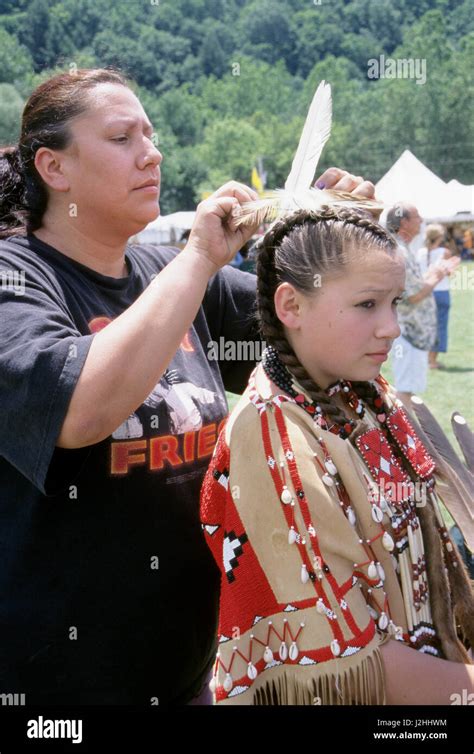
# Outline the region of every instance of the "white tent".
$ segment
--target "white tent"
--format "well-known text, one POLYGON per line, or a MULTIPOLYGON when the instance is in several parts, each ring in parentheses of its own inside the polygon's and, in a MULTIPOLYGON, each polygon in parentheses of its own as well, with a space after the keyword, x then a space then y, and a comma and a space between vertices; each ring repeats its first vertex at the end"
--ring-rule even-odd
POLYGON ((453 204, 451 208, 453 210, 457 213, 468 213, 474 216, 474 185, 469 186, 462 184, 454 178, 446 184, 451 196, 453 204))
POLYGON ((155 220, 147 225, 145 229, 139 233, 136 237, 140 243, 173 244, 178 243, 184 231, 189 230, 192 226, 196 212, 194 211, 185 211, 173 213, 168 215, 160 216, 155 220))
POLYGON ((405 150, 395 163, 376 185, 376 196, 384 202, 388 207, 400 201, 416 206, 420 214, 426 221, 441 220, 448 222, 461 219, 474 219, 473 199, 474 195, 474 186, 465 186, 456 180, 446 183, 429 169, 409 150, 405 150))

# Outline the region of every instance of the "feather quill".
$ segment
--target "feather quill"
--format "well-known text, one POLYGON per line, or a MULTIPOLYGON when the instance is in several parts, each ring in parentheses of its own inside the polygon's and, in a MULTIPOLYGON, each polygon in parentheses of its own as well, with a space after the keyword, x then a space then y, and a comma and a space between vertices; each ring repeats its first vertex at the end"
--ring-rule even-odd
POLYGON ((316 211, 327 205, 342 207, 358 207, 369 211, 382 209, 383 205, 379 202, 345 192, 315 189, 311 186, 323 148, 330 136, 332 119, 332 101, 330 85, 322 80, 316 91, 309 109, 299 142, 284 189, 276 189, 268 192, 259 200, 244 203, 233 210, 233 227, 258 225, 264 222, 271 222, 277 218, 301 209, 316 211))
POLYGON ((465 459, 467 467, 474 474, 474 434, 465 420, 459 412, 454 412, 451 418, 451 422, 452 428, 465 459))

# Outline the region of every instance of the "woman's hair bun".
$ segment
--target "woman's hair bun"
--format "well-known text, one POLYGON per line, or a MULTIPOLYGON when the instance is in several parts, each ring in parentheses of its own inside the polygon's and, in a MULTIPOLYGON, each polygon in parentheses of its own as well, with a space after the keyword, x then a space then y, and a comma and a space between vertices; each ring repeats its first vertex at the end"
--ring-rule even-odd
POLYGON ((0 238, 15 232, 24 226, 24 213, 26 208, 25 197, 25 179, 20 151, 18 145, 0 148, 0 238))

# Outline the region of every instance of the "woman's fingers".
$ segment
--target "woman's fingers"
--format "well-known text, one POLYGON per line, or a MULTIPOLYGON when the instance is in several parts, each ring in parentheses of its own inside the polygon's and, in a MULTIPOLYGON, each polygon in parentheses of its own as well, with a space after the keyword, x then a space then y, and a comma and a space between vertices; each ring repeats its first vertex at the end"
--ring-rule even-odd
POLYGON ((250 188, 250 187, 236 181, 230 181, 217 189, 209 198, 218 198, 224 196, 232 196, 236 198, 241 202, 253 201, 259 199, 257 192, 250 188))
POLYGON ((324 172, 316 181, 315 186, 319 188, 323 188, 352 193, 367 198, 374 198, 375 191, 374 186, 371 182, 365 180, 360 176, 355 176, 347 171, 335 167, 331 167, 324 172))
POLYGON ((350 173, 346 173, 348 174, 344 176, 334 185, 334 190, 338 191, 351 193, 363 182, 363 178, 358 178, 350 173))
POLYGON ((375 199, 375 188, 374 184, 369 181, 365 181, 361 179, 362 182, 356 186, 356 188, 351 192, 355 195, 363 197, 369 199, 375 199))
POLYGON ((335 189, 337 183, 345 176, 349 175, 348 172, 341 169, 335 167, 331 167, 324 172, 317 180, 314 185, 318 188, 335 189))

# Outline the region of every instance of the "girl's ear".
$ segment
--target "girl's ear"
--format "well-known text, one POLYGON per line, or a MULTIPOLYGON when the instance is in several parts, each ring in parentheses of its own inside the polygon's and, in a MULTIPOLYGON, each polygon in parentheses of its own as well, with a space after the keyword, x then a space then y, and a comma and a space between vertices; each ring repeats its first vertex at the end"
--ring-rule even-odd
POLYGON ((297 329, 300 327, 301 313, 301 293, 294 288, 290 283, 284 282, 279 285, 275 291, 274 298, 275 312, 280 321, 289 329, 297 329))

